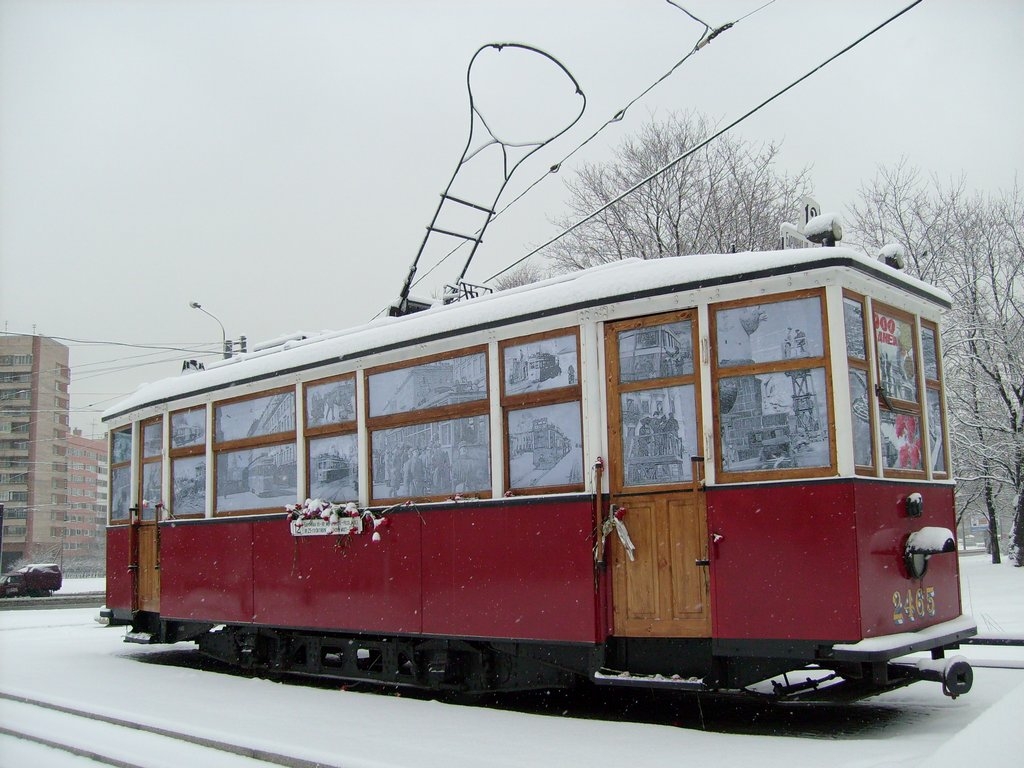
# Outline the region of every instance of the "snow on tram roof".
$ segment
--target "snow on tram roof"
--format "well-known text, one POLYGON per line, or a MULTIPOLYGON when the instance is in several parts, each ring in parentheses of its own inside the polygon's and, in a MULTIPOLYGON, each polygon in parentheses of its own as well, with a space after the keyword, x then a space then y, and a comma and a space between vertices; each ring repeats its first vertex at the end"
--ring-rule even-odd
POLYGON ((787 250, 673 257, 654 260, 626 259, 469 300, 440 306, 400 318, 384 317, 345 330, 283 336, 284 343, 209 364, 207 369, 142 385, 132 394, 104 412, 102 420, 110 420, 134 410, 255 381, 302 371, 404 346, 608 303, 733 283, 826 267, 846 267, 870 274, 947 308, 951 298, 943 291, 858 252, 844 248, 803 248, 787 250))

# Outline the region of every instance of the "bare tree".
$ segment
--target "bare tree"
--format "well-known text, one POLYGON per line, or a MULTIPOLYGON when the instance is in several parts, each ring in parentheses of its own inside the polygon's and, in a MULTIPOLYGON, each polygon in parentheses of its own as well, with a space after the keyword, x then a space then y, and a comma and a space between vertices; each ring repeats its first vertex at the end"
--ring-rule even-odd
POLYGON ((980 505, 988 518, 990 547, 994 563, 1000 560, 997 522, 1001 508, 1008 508, 1012 519, 1009 556, 1014 565, 1024 566, 1024 311, 1024 201, 1019 185, 1003 195, 967 194, 963 180, 944 186, 936 179, 925 180, 903 162, 894 169, 880 170, 874 181, 860 189, 860 202, 852 207, 852 231, 871 251, 888 242, 900 242, 909 256, 908 271, 945 288, 953 297, 953 308, 945 325, 944 344, 947 400, 950 407, 952 434, 956 447, 955 470, 959 479, 958 505, 980 505))
MULTIPOLYGON (((692 254, 775 248, 779 238, 779 223, 796 220, 800 198, 809 191, 806 169, 792 178, 776 171, 777 144, 759 145, 726 135, 684 158, 552 245, 545 253, 558 270, 570 271, 631 257, 649 259, 692 254)), ((568 183, 570 213, 554 223, 567 228, 709 138, 715 126, 703 116, 685 114, 646 124, 637 135, 626 139, 614 152, 614 158, 606 163, 584 165, 568 183)))
POLYGON ((518 266, 505 272, 494 279, 494 289, 500 291, 537 282, 549 276, 535 261, 527 261, 518 266))

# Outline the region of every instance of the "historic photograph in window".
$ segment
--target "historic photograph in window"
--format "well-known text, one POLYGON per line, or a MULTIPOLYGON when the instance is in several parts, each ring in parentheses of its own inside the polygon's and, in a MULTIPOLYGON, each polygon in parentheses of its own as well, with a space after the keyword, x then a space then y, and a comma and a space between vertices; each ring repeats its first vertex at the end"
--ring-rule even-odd
POLYGON ((620 405, 624 486, 656 485, 693 481, 691 457, 702 453, 697 446, 695 392, 693 384, 624 392, 620 396, 620 405))
POLYGON ((508 411, 509 486, 514 489, 527 489, 539 487, 575 485, 583 483, 582 429, 579 402, 572 401, 508 411))
POLYGON ((309 498, 323 499, 337 503, 358 500, 358 454, 356 434, 352 433, 308 440, 309 498))
MULTIPOLYGON (((131 479, 131 471, 130 466, 115 467, 110 472, 111 480, 111 522, 126 522, 129 518, 131 479)), ((129 434, 129 446, 130 444, 130 432, 129 434)))
POLYGON ((868 375, 866 371, 858 369, 851 369, 849 373, 849 383, 850 387, 854 458, 855 464, 859 466, 874 466, 873 445, 868 382, 868 375))
POLYGON ((577 339, 575 334, 530 341, 522 344, 506 346, 503 351, 504 392, 507 396, 571 386, 578 384, 577 359, 577 339))
POLYGON ((215 419, 216 439, 217 443, 292 431, 295 427, 295 395, 294 390, 261 397, 225 403, 217 405, 215 419))
POLYGON ((866 346, 866 341, 864 329, 864 310, 862 302, 854 299, 844 298, 843 307, 847 354, 851 358, 862 361, 867 359, 866 346))
POLYGON ((149 458, 161 456, 163 445, 163 423, 161 419, 144 425, 143 430, 143 458, 149 458))
POLYGON ((919 471, 923 470, 923 454, 921 444, 920 419, 916 414, 896 412, 883 408, 880 412, 880 429, 882 440, 882 457, 883 467, 888 470, 896 470, 919 471))
POLYGON ((206 459, 205 454, 185 457, 172 459, 171 468, 172 495, 170 511, 175 516, 201 515, 206 511, 206 459))
POLYGON ((691 321, 687 320, 642 327, 623 331, 618 334, 619 382, 624 383, 690 375, 694 373, 691 321))
POLYGON ((486 355, 481 352, 464 356, 444 359, 418 365, 405 367, 369 375, 369 414, 371 418, 478 401, 487 400, 487 376, 486 355))
POLYGON ((722 466, 728 472, 757 471, 829 466, 831 462, 826 377, 823 367, 721 378, 718 383, 718 405, 721 423, 722 466))
POLYGON ((478 493, 491 490, 488 420, 486 416, 471 416, 377 430, 371 435, 373 497, 377 500, 478 493))
POLYGON ((142 465, 142 520, 147 521, 156 520, 156 505, 164 502, 164 497, 162 481, 162 461, 153 461, 142 465))
POLYGON ((290 443, 217 453, 216 461, 216 508, 218 512, 224 512, 279 507, 295 502, 297 498, 296 459, 295 444, 290 443))
POLYGON ((206 408, 201 408, 171 414, 171 433, 170 446, 172 450, 182 448, 204 445, 206 438, 206 408))
POLYGON ((913 339, 913 325, 907 320, 876 310, 874 324, 880 383, 887 398, 917 403, 916 364, 913 339))
POLYGON ((823 330, 820 298, 816 296, 721 310, 716 313, 716 340, 719 365, 723 367, 782 361, 806 357, 821 357, 823 353, 823 330))
POLYGON ((345 378, 307 386, 305 391, 306 403, 306 429, 356 421, 355 382, 353 376, 345 378))
POLYGON ((927 403, 929 442, 931 463, 931 468, 934 473, 943 474, 947 472, 945 457, 945 439, 942 415, 940 394, 938 390, 929 388, 926 393, 927 397, 927 403))
POLYGON ((116 464, 127 463, 131 461, 132 437, 132 432, 130 428, 123 430, 118 430, 111 433, 112 446, 111 449, 111 464, 116 464))

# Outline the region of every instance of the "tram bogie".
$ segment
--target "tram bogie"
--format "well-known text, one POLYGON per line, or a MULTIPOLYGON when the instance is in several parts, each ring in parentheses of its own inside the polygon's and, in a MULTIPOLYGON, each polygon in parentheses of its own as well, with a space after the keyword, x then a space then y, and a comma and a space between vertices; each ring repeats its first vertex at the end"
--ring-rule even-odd
POLYGON ((515 690, 589 683, 724 692, 763 692, 772 697, 859 698, 920 680, 938 680, 953 697, 970 689, 970 667, 957 660, 909 663, 906 654, 929 653, 938 660, 976 629, 961 611, 958 564, 948 545, 955 519, 938 334, 947 295, 851 251, 833 248, 621 263, 505 294, 501 292, 323 337, 142 389, 104 416, 112 428, 111 486, 130 490, 112 497, 108 534, 108 614, 133 626, 128 639, 145 642, 195 641, 203 654, 269 674, 313 675, 457 692, 515 690), (166 493, 156 516, 141 502, 166 493))

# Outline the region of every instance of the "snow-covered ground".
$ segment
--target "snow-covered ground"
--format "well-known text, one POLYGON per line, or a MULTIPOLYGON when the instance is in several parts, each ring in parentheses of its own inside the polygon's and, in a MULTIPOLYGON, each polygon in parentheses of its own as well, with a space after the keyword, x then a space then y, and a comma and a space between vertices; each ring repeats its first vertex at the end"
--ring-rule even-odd
MULTIPOLYGON (((419 698, 304 687, 187 668, 167 663, 194 645, 146 647, 122 643, 123 629, 99 626, 93 609, 0 611, 0 692, 97 710, 168 728, 300 755, 306 759, 352 768, 499 766, 541 768, 604 765, 657 766, 688 764, 707 766, 755 765, 761 768, 828 765, 832 768, 954 768, 980 758, 1003 766, 1018 762, 1024 743, 1020 712, 1024 710, 1024 671, 984 667, 985 659, 1024 658, 1024 650, 965 645, 961 653, 976 662, 974 690, 954 701, 943 696, 937 683, 921 683, 853 705, 821 710, 796 707, 772 729, 746 728, 758 735, 739 735, 733 719, 727 728, 715 720, 718 709, 686 706, 677 726, 531 714, 489 707, 462 707, 419 698), (807 728, 809 721, 824 721, 825 727, 807 728)), ((976 617, 981 633, 1024 635, 1024 569, 993 565, 982 555, 962 558, 964 607, 976 617)), ((0 737, 0 768, 25 765, 24 749, 9 737, 0 737)), ((14 708, 0 699, 0 723, 13 724, 14 708)), ((82 758, 61 758, 60 765, 95 765, 82 758)))

